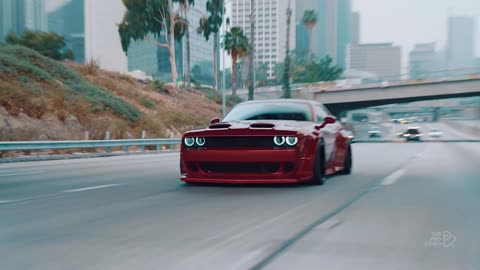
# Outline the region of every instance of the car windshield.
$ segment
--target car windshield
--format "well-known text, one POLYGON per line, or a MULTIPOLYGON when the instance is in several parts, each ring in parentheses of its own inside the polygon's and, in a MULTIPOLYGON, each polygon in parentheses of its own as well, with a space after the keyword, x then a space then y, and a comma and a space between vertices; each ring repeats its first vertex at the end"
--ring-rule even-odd
POLYGON ((249 103, 236 106, 233 110, 229 112, 223 120, 223 122, 241 121, 260 120, 282 120, 305 121, 312 121, 312 112, 309 105, 304 103, 270 103, 267 102, 263 103, 249 103))
POLYGON ((408 129, 407 133, 414 134, 418 134, 419 133, 418 129, 408 129))

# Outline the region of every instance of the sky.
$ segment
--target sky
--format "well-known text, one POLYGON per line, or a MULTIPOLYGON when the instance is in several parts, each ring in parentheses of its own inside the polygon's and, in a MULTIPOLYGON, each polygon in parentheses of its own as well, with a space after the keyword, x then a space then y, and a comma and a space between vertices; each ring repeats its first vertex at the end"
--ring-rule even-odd
POLYGON ((421 43, 436 42, 436 49, 444 49, 447 36, 447 18, 449 15, 462 16, 473 16, 477 17, 475 38, 476 40, 476 55, 480 58, 480 0, 352 0, 353 10, 360 13, 360 43, 391 42, 402 47, 402 55, 403 61, 402 66, 407 66, 408 53, 416 43, 421 43))

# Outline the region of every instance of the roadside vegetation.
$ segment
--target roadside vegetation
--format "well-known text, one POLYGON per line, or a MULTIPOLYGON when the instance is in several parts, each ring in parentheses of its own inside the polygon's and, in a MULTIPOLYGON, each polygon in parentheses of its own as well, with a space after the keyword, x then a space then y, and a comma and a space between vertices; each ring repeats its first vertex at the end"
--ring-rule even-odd
POLYGON ((169 137, 172 133, 176 136, 191 128, 208 124, 210 119, 220 116, 220 106, 215 98, 210 99, 203 93, 196 90, 178 91, 159 81, 154 81, 149 84, 139 82, 133 78, 123 74, 101 70, 94 61, 82 65, 67 61, 56 61, 22 45, 5 45, 0 48, 0 140, 60 140, 83 139, 87 130, 91 139, 103 139, 106 131, 110 131, 111 139, 139 138, 142 131, 147 131, 147 138, 169 137))

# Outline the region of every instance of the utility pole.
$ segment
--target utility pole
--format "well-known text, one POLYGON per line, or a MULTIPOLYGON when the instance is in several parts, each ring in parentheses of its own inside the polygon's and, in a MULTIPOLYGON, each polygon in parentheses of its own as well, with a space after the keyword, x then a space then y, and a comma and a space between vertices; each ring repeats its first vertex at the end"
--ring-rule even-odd
POLYGON ((249 59, 250 57, 249 66, 249 79, 250 83, 248 91, 248 98, 249 100, 253 100, 255 85, 256 78, 255 73, 255 50, 254 46, 255 44, 255 15, 254 11, 255 7, 255 1, 251 0, 251 4, 250 6, 251 10, 250 17, 250 54, 249 59))
POLYGON ((291 98, 290 74, 291 61, 290 54, 290 37, 291 21, 292 13, 291 4, 291 0, 289 0, 288 4, 287 13, 287 31, 286 50, 286 54, 284 64, 284 72, 282 80, 283 82, 283 91, 284 89, 283 97, 286 98, 291 98))

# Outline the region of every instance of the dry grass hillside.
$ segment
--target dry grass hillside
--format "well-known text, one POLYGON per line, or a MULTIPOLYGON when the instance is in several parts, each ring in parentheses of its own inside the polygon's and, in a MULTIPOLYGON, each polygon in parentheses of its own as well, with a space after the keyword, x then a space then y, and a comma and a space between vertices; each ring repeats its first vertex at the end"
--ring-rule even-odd
POLYGON ((58 62, 45 57, 34 51, 20 46, 5 46, 0 48, 0 140, 61 140, 82 139, 85 131, 89 131, 91 139, 102 139, 106 131, 110 131, 111 137, 116 139, 129 138, 138 138, 143 130, 147 131, 147 136, 151 138, 166 137, 169 129, 178 136, 184 131, 193 127, 206 125, 211 118, 217 117, 220 113, 220 106, 202 93, 192 90, 159 89, 139 82, 132 78, 118 73, 100 70, 95 64, 83 65, 58 62))

